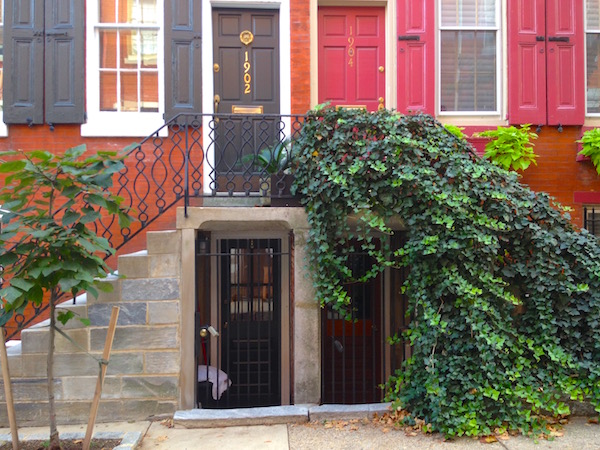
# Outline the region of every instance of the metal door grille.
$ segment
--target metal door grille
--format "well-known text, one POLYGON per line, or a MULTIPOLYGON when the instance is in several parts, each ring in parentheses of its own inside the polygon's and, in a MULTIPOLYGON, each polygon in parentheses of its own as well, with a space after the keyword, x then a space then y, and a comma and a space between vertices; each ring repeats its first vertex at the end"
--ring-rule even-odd
MULTIPOLYGON (((376 403, 383 400, 384 392, 380 387, 393 370, 399 369, 402 363, 410 354, 410 346, 404 342, 389 348, 385 331, 400 335, 408 328, 407 301, 401 289, 407 274, 407 268, 390 270, 367 283, 355 283, 348 285, 347 289, 352 301, 351 307, 352 315, 351 320, 346 320, 339 314, 327 308, 322 311, 322 402, 345 404, 376 403)), ((372 258, 364 253, 354 253, 347 262, 355 277, 362 275, 372 266, 372 258)), ((391 246, 396 249, 402 247, 406 241, 406 233, 398 231, 392 237, 391 246)))
MULTIPOLYGON (((289 268, 289 255, 281 253, 281 239, 218 239, 216 243, 216 253, 199 253, 198 265, 205 273, 210 272, 210 288, 216 297, 218 306, 211 316, 217 318, 219 336, 209 338, 218 342, 210 347, 214 353, 212 358, 206 358, 207 344, 197 344, 199 367, 211 366, 214 373, 219 374, 231 381, 219 398, 214 398, 214 384, 199 383, 198 400, 204 408, 209 407, 227 408, 281 405, 281 336, 282 262, 289 268)), ((209 312, 205 305, 199 305, 199 313, 207 317, 209 312)), ((197 333, 201 332, 202 326, 199 320, 197 333)))

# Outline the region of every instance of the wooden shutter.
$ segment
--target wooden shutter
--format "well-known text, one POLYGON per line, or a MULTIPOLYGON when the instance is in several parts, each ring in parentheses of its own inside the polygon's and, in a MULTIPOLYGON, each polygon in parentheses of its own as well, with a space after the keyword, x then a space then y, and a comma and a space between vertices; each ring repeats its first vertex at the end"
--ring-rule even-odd
POLYGON ((435 88, 435 50, 434 46, 435 36, 435 9, 433 0, 398 0, 398 41, 397 45, 398 57, 398 110, 403 113, 420 111, 430 114, 435 114, 435 102, 434 98, 435 88))
POLYGON ((545 40, 546 36, 545 25, 545 0, 513 0, 508 2, 508 87, 509 97, 508 102, 509 122, 519 124, 527 123, 540 124, 546 124, 546 59, 545 40))
POLYGON ((547 79, 548 125, 583 125, 585 117, 585 75, 583 11, 583 2, 579 0, 546 0, 546 31, 547 79))
POLYGON ((84 3, 79 0, 46 0, 45 25, 46 46, 45 51, 45 119, 47 123, 84 123, 84 3))
POLYGON ((201 11, 200 2, 192 0, 174 0, 165 2, 165 120, 169 120, 178 113, 201 113, 201 48, 202 44, 201 25, 201 11))
POLYGON ((3 117, 5 123, 29 123, 36 124, 43 123, 43 98, 44 62, 43 58, 44 42, 44 18, 43 9, 45 0, 26 1, 16 0, 5 0, 4 23, 4 112, 3 117))

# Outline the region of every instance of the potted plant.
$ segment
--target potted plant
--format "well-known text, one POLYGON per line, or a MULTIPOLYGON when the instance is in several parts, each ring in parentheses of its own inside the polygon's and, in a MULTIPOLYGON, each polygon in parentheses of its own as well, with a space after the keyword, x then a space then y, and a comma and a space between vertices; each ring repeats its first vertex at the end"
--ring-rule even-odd
POLYGON ((529 167, 531 163, 537 164, 536 161, 537 156, 533 150, 532 140, 538 137, 536 133, 530 131, 530 124, 524 124, 518 128, 514 126, 504 127, 499 127, 495 130, 489 130, 473 134, 476 136, 490 138, 490 140, 485 146, 485 150, 484 157, 488 158, 495 164, 500 166, 506 170, 510 169, 523 171, 529 167))
POLYGON ((275 142, 272 146, 266 147, 260 150, 255 154, 248 155, 242 160, 260 168, 261 186, 267 185, 268 189, 263 189, 271 198, 271 206, 299 206, 300 202, 297 198, 293 198, 290 189, 293 182, 293 175, 291 174, 292 152, 292 145, 289 139, 275 142))
POLYGON ((600 128, 595 128, 587 130, 583 133, 581 140, 575 141, 580 144, 582 149, 578 154, 578 156, 589 158, 596 169, 596 170, 600 175, 600 128))

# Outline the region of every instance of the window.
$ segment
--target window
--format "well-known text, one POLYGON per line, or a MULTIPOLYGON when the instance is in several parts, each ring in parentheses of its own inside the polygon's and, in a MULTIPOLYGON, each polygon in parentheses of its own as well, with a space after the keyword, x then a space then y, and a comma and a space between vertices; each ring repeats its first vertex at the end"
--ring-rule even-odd
POLYGON ((590 233, 600 238, 600 205, 589 205, 583 207, 584 215, 584 221, 583 228, 587 229, 590 233))
POLYGON ((499 113, 499 85, 498 79, 500 56, 499 0, 441 0, 440 15, 440 112, 483 113, 499 113))
POLYGON ((586 20, 585 24, 586 30, 586 64, 587 86, 586 96, 587 112, 590 115, 600 115, 600 0, 587 0, 586 5, 586 20))
POLYGON ((163 106, 161 88, 164 71, 162 46, 162 0, 105 0, 97 2, 87 10, 87 47, 88 51, 87 72, 88 104, 88 123, 82 126, 82 135, 141 136, 149 135, 164 123, 162 116, 163 106))

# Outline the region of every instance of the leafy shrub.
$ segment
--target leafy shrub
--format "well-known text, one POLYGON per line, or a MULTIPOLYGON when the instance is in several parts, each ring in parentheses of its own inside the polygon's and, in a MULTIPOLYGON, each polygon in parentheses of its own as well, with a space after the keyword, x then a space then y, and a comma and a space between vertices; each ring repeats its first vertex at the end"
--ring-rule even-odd
POLYGON ((536 164, 537 155, 533 152, 531 140, 538 137, 536 133, 530 131, 530 124, 525 124, 518 128, 513 126, 505 127, 499 127, 495 130, 491 130, 480 132, 475 134, 479 137, 486 137, 491 139, 486 145, 484 157, 488 158, 494 163, 506 169, 520 170, 524 171, 532 163, 536 164))
POLYGON ((586 130, 583 134, 581 139, 576 142, 582 143, 582 149, 578 154, 589 157, 596 170, 600 175, 600 128, 593 128, 595 129, 586 130))
POLYGON ((350 301, 343 285, 354 276, 345 265, 351 242, 359 242, 357 250, 367 251, 377 261, 364 277, 373 277, 390 265, 405 265, 411 268, 404 288, 408 296, 412 320, 406 335, 412 346, 412 356, 387 383, 387 398, 447 436, 488 435, 496 429, 518 429, 525 433, 542 431, 544 414, 562 415, 570 412, 563 400, 588 398, 600 411, 600 249, 596 239, 584 230, 578 231, 545 193, 537 193, 520 184, 516 173, 506 171, 474 154, 467 143, 454 137, 430 116, 401 116, 385 111, 373 113, 321 107, 309 114, 301 134, 294 143, 298 156, 294 170, 297 190, 301 192, 311 227, 309 263, 320 302, 342 312, 348 312, 350 301), (402 218, 408 230, 408 242, 398 251, 373 245, 373 237, 394 233, 387 224, 392 217, 402 218), (356 218, 356 227, 349 226, 349 217, 356 218))

